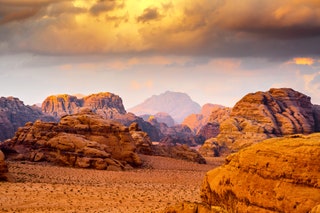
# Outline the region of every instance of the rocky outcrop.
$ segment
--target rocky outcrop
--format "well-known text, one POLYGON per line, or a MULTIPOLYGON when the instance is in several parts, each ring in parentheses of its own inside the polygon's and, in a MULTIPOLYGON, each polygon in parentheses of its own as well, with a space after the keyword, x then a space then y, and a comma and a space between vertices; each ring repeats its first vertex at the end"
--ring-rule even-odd
POLYGON ((250 147, 242 150, 235 154, 229 156, 223 166, 210 171, 205 176, 201 191, 201 197, 204 203, 211 205, 217 205, 222 207, 230 212, 308 212, 316 206, 320 204, 320 172, 319 168, 320 162, 320 133, 307 136, 301 135, 294 135, 289 137, 270 139, 250 147))
POLYGON ((147 114, 154 115, 159 112, 163 112, 167 113, 174 119, 176 123, 180 123, 189 115, 193 113, 198 113, 200 110, 200 105, 192 100, 187 94, 178 92, 172 92, 168 91, 164 93, 159 95, 154 95, 146 100, 142 103, 132 108, 128 109, 128 111, 133 113, 137 115, 143 115, 147 114))
POLYGON ((112 119, 115 115, 120 114, 125 114, 126 112, 123 105, 122 100, 119 96, 108 92, 93 94, 79 99, 75 96, 65 94, 61 95, 51 96, 47 97, 42 104, 42 111, 46 113, 59 118, 66 115, 74 114, 80 112, 83 108, 87 108, 107 119, 112 119))
POLYGON ((5 161, 5 157, 2 151, 0 149, 0 181, 6 181, 7 179, 8 168, 5 161))
POLYGON ((41 109, 36 106, 27 106, 21 101, 17 98, 11 97, 1 97, 0 100, 0 141, 13 137, 18 128, 25 125, 25 123, 29 122, 33 122, 39 119, 45 121, 54 121, 54 118, 45 114, 41 112, 41 109))
POLYGON ((175 124, 175 122, 173 118, 167 113, 163 112, 159 112, 154 115, 140 115, 139 117, 143 118, 146 122, 147 121, 151 119, 155 119, 158 120, 156 121, 160 123, 164 123, 169 127, 174 126, 175 124))
POLYGON ((142 131, 139 127, 138 123, 135 123, 135 122, 130 125, 129 130, 131 135, 134 140, 136 148, 136 151, 141 154, 149 155, 153 155, 152 142, 150 138, 146 132, 142 131))
POLYGON ((190 212, 194 213, 243 212, 279 213, 280 212, 289 213, 319 212, 320 200, 320 172, 319 168, 320 162, 320 133, 309 135, 294 135, 281 138, 276 138, 270 139, 249 147, 227 157, 225 164, 208 172, 204 178, 201 188, 201 197, 202 203, 193 203, 187 202, 166 208, 165 213, 185 213, 190 212))
POLYGON ((206 161, 199 152, 196 151, 192 149, 188 146, 184 144, 185 145, 171 145, 163 144, 159 144, 157 145, 153 145, 152 147, 153 151, 153 155, 167 157, 184 160, 194 162, 201 164, 206 164, 206 161))
POLYGON ((18 130, 15 137, 1 144, 2 150, 8 153, 9 157, 17 159, 24 159, 32 161, 46 161, 58 164, 84 168, 89 168, 115 170, 123 169, 129 165, 135 167, 141 165, 141 161, 136 152, 134 141, 130 134, 129 129, 120 123, 113 121, 104 119, 100 116, 88 110, 84 110, 77 114, 62 117, 59 123, 47 123, 39 121, 27 124, 18 130))
POLYGON ((307 96, 292 89, 284 88, 280 89, 271 89, 266 92, 261 92, 251 93, 245 96, 233 107, 229 118, 220 124, 220 134, 216 137, 219 146, 230 149, 232 151, 236 151, 268 138, 300 133, 307 134, 319 131, 319 111, 315 110, 315 106, 311 104, 310 97, 307 96))
POLYGON ((182 123, 183 124, 188 126, 194 133, 198 133, 200 129, 208 123, 217 122, 221 122, 221 119, 218 119, 219 114, 221 118, 221 111, 226 111, 224 110, 226 107, 220 105, 214 104, 206 104, 202 106, 201 111, 199 114, 192 114, 186 117, 182 123))

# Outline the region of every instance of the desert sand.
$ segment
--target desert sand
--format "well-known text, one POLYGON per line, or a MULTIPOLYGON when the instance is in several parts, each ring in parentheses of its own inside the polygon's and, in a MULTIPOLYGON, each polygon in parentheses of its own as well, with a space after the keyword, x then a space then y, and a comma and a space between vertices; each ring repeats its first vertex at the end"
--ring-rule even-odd
POLYGON ((143 168, 135 169, 128 171, 105 171, 54 166, 46 163, 14 162, 8 162, 10 176, 11 182, 0 182, 0 212, 113 212, 117 213, 124 212, 138 212, 142 213, 161 212, 165 207, 185 201, 197 202, 201 200, 199 194, 202 181, 206 172, 214 168, 223 163, 223 158, 206 159, 208 163, 204 165, 168 158, 142 155, 141 158, 145 161, 143 168))

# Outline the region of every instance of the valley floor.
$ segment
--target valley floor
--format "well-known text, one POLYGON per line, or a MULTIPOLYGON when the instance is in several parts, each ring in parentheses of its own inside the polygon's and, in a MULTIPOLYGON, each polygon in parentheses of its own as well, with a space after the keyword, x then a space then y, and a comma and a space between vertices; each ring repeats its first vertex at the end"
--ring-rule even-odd
POLYGON ((160 212, 167 206, 176 204, 185 201, 200 201, 200 187, 205 174, 208 171, 223 163, 223 158, 207 159, 208 165, 202 165, 169 158, 150 156, 141 156, 145 163, 144 168, 118 172, 52 166, 47 164, 41 163, 34 164, 27 162, 8 162, 9 170, 11 177, 11 182, 0 182, 0 212, 87 212, 112 212, 116 213, 125 212, 137 212, 141 213, 160 212))

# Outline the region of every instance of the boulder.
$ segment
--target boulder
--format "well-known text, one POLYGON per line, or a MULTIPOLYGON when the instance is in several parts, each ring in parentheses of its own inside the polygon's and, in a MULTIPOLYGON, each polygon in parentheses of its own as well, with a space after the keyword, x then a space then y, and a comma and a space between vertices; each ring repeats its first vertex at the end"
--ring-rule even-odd
POLYGON ((106 169, 110 166, 116 166, 122 169, 128 164, 135 167, 140 166, 142 162, 136 152, 134 140, 131 136, 128 128, 117 122, 105 119, 89 110, 84 110, 76 114, 62 117, 59 123, 49 123, 38 121, 34 123, 28 123, 17 131, 15 137, 1 144, 0 145, 13 159, 19 156, 20 159, 26 159, 32 161, 46 161, 58 164, 84 168, 106 169))
POLYGON ((316 212, 320 203, 320 143, 320 133, 308 135, 294 135, 286 137, 269 139, 265 141, 249 147, 229 156, 224 165, 208 172, 205 177, 201 189, 201 197, 203 202, 210 206, 219 206, 230 212, 308 212, 312 210, 316 212))

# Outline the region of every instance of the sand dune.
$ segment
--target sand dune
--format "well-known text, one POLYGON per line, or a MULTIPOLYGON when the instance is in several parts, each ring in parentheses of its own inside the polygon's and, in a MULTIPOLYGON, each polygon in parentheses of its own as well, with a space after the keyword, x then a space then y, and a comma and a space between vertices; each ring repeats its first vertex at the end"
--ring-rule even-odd
POLYGON ((54 166, 42 163, 35 164, 27 162, 8 162, 9 170, 11 176, 12 182, 0 183, 0 212, 116 212, 159 212, 169 205, 175 204, 186 200, 194 202, 200 201, 199 192, 200 186, 205 173, 223 162, 223 159, 209 160, 207 165, 201 165, 184 161, 161 157, 141 156, 145 163, 143 168, 136 170, 119 172, 92 170, 63 167, 54 166))

